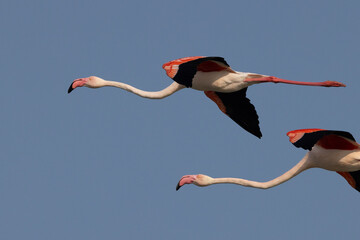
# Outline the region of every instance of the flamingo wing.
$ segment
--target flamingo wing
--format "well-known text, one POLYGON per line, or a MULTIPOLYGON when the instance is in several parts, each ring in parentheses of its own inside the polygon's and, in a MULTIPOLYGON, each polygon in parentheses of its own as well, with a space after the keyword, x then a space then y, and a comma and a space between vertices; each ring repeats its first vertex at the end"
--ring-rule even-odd
POLYGON ((247 131, 259 138, 261 138, 262 134, 260 130, 258 116, 254 106, 250 102, 250 100, 246 96, 247 87, 238 91, 230 93, 225 93, 210 91, 205 91, 206 96, 215 102, 221 111, 227 115, 239 125, 247 131))
POLYGON ((358 148, 359 146, 355 141, 354 137, 348 132, 342 131, 331 130, 315 129, 299 129, 301 130, 296 130, 288 132, 287 134, 289 137, 290 142, 294 144, 294 146, 302 148, 307 150, 311 150, 314 145, 317 144, 326 149, 352 150, 358 148))
POLYGON ((166 63, 162 66, 166 72, 168 76, 178 83, 186 86, 187 87, 192 87, 192 81, 197 71, 209 72, 226 70, 232 72, 234 72, 227 63, 222 57, 210 57, 197 56, 193 57, 189 57, 177 59, 166 63))
POLYGON ((355 189, 360 192, 360 169, 359 171, 349 172, 341 172, 337 171, 337 173, 338 173, 345 178, 350 185, 355 189))

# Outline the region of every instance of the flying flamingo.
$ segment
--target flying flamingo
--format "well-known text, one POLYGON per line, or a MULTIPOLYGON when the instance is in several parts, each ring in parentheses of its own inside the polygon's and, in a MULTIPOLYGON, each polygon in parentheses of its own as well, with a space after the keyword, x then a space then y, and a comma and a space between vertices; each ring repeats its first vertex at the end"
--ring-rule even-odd
POLYGON ((188 57, 175 60, 166 63, 162 66, 165 70, 167 75, 175 81, 169 86, 161 91, 153 92, 144 91, 124 83, 112 81, 107 81, 101 78, 94 76, 74 80, 68 90, 68 94, 75 88, 84 86, 92 88, 97 88, 107 86, 117 87, 133 93, 144 98, 157 99, 165 98, 186 87, 191 88, 205 92, 206 96, 215 102, 222 112, 229 116, 233 120, 247 131, 260 138, 262 135, 260 130, 258 116, 254 107, 246 96, 247 87, 256 84, 265 82, 282 83, 301 85, 331 87, 345 87, 345 84, 333 81, 317 82, 307 82, 293 81, 282 79, 276 77, 253 73, 239 72, 232 70, 223 57, 207 57, 197 56, 195 57, 188 57))
POLYGON ((350 133, 342 131, 336 131, 317 129, 302 129, 288 132, 289 140, 297 147, 303 148, 309 151, 302 160, 291 169, 282 175, 274 179, 267 182, 259 182, 236 178, 213 178, 202 174, 196 175, 187 175, 183 176, 177 185, 176 190, 185 184, 194 184, 202 187, 222 183, 229 183, 236 184, 248 187, 267 189, 281 184, 289 180, 305 170, 312 168, 322 168, 331 171, 335 171, 345 178, 352 187, 359 191, 360 191, 360 144, 356 143, 354 138, 350 133))

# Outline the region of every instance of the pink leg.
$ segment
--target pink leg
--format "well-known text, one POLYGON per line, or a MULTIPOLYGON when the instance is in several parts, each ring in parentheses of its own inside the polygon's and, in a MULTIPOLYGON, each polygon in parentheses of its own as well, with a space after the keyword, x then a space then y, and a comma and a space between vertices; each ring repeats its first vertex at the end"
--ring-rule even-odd
POLYGON ((265 82, 282 83, 300 85, 314 86, 333 87, 345 87, 346 85, 340 82, 333 81, 315 82, 306 82, 287 80, 283 79, 272 76, 268 76, 270 77, 252 78, 248 78, 244 81, 247 82, 265 82))

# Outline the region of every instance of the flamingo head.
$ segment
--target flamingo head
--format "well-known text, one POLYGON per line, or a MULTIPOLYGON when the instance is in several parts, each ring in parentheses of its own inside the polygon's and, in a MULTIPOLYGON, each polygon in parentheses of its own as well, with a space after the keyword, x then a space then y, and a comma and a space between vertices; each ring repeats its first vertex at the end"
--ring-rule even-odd
POLYGON ((68 93, 69 93, 76 88, 85 86, 91 88, 97 88, 101 87, 105 85, 105 80, 95 76, 89 76, 91 77, 75 79, 68 89, 68 93))
POLYGON ((186 175, 181 178, 176 187, 176 191, 180 189, 179 188, 186 184, 194 184, 197 186, 203 187, 212 184, 212 180, 214 179, 206 175, 200 174, 197 175, 186 175))

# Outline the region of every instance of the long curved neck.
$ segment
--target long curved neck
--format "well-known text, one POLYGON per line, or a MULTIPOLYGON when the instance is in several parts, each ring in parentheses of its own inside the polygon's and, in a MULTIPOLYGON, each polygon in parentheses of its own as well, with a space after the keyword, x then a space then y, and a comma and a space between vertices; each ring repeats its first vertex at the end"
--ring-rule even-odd
POLYGON ((252 181, 244 179, 236 178, 214 178, 210 185, 215 184, 225 183, 229 183, 241 185, 243 186, 256 188, 267 189, 276 186, 285 182, 289 180, 297 175, 303 171, 311 167, 309 163, 308 162, 308 153, 302 160, 291 169, 280 176, 274 179, 267 182, 260 182, 252 181))
POLYGON ((133 93, 137 95, 145 98, 156 99, 161 99, 173 94, 174 93, 184 88, 186 87, 175 82, 174 81, 171 85, 164 89, 160 91, 151 92, 138 89, 130 85, 124 83, 112 81, 104 81, 104 86, 110 86, 120 88, 129 92, 133 93))

